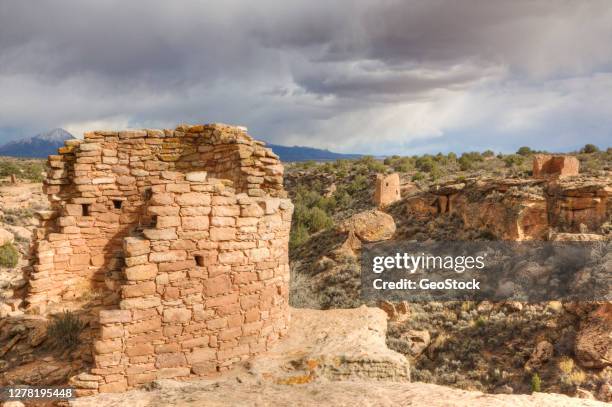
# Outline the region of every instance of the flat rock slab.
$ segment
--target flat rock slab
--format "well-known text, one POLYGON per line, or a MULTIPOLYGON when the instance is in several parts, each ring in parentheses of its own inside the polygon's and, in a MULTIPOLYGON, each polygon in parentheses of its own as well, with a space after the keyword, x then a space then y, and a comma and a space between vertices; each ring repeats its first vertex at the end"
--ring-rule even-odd
POLYGON ((403 355, 386 347, 387 314, 380 309, 363 306, 355 309, 340 309, 328 310, 292 309, 289 334, 269 352, 255 359, 251 364, 252 373, 279 383, 305 383, 321 378, 336 380, 351 378, 362 378, 404 381, 409 381, 409 363, 403 355))
POLYGON ((93 397, 82 398, 72 402, 70 406, 79 407, 93 406, 100 407, 153 407, 176 406, 186 407, 257 406, 293 407, 310 406, 401 406, 424 407, 555 407, 609 406, 606 403, 583 399, 571 398, 563 395, 539 393, 532 395, 497 395, 454 389, 437 385, 421 383, 406 383, 371 381, 360 380, 335 382, 318 382, 300 385, 285 385, 265 383, 239 383, 235 379, 231 381, 217 382, 204 381, 190 384, 176 383, 159 383, 152 391, 134 390, 121 394, 104 394, 93 397))

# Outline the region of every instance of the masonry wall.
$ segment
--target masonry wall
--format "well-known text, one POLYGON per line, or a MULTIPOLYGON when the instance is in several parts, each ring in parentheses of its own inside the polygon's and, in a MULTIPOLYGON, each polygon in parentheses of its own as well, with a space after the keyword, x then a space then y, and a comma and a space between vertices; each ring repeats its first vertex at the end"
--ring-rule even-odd
POLYGON ((37 233, 37 264, 31 277, 28 303, 32 310, 44 313, 47 306, 68 301, 96 292, 102 303, 92 309, 99 314, 99 334, 94 344, 94 368, 83 386, 94 391, 119 391, 154 379, 207 374, 228 368, 231 364, 263 351, 283 333, 288 324, 288 239, 293 207, 282 186, 282 165, 274 154, 239 128, 216 124, 179 127, 175 130, 152 130, 86 133, 84 142, 71 142, 49 161, 50 171, 45 186, 54 210, 43 215, 44 223, 37 233))
POLYGON ((378 174, 376 178, 375 190, 373 200, 375 205, 382 207, 389 205, 401 199, 399 173, 387 174, 389 175, 382 174, 378 174))
POLYGON ((37 231, 37 263, 31 276, 28 302, 31 308, 43 313, 47 304, 73 299, 93 291, 103 295, 107 304, 118 303, 117 291, 123 265, 122 239, 135 230, 145 228, 151 221, 149 214, 143 209, 153 186, 168 181, 168 172, 206 171, 210 178, 223 179, 235 192, 255 196, 286 197, 282 184, 283 168, 276 155, 235 126, 215 125, 181 126, 174 130, 149 130, 87 133, 83 142, 73 140, 56 155, 48 157, 50 170, 44 186, 54 210, 43 215, 43 227, 37 231))
POLYGON ((197 182, 184 182, 156 186, 147 211, 156 217, 156 228, 145 229, 142 237, 129 237, 124 240, 126 259, 126 282, 121 287, 120 310, 101 311, 101 339, 95 343, 95 368, 91 372, 101 377, 99 391, 118 391, 160 378, 174 378, 209 374, 226 369, 232 364, 264 351, 285 332, 288 322, 288 270, 286 250, 292 207, 288 201, 275 198, 257 198, 225 192, 222 184, 197 182))
POLYGON ((579 174, 579 166, 580 164, 577 158, 572 156, 554 156, 543 154, 535 154, 533 160, 533 176, 536 178, 557 178, 575 176, 579 174))

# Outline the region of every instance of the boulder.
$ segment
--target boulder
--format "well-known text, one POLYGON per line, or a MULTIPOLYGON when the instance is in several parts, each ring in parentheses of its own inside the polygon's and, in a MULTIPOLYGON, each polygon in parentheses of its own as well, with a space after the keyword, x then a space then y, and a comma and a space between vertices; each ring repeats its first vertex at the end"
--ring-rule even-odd
POLYGON ((410 354, 414 357, 418 356, 424 352, 431 342, 431 338, 429 332, 426 330, 409 330, 402 334, 400 338, 405 340, 408 344, 410 354))
POLYGON ((383 212, 376 210, 372 210, 359 213, 353 216, 342 224, 341 230, 345 232, 353 231, 358 239, 363 242, 374 242, 387 240, 392 238, 396 230, 395 222, 392 216, 383 212))
POLYGON ((1 228, 0 229, 0 246, 1 246, 7 243, 12 243, 14 240, 14 234, 5 229, 1 228))
POLYGON ((589 315, 589 317, 582 323, 576 339, 575 348, 575 353, 580 365, 587 368, 602 368, 608 366, 612 366, 612 303, 605 303, 589 315))
POLYGON ((526 365, 526 368, 529 370, 540 367, 544 363, 549 360, 553 356, 554 352, 554 347, 550 342, 546 341, 541 341, 537 343, 537 344, 529 360, 526 365))
POLYGON ((382 309, 362 306, 354 309, 338 309, 328 310, 292 309, 290 329, 286 338, 267 354, 257 358, 251 364, 251 372, 264 380, 279 383, 289 384, 308 383, 321 378, 328 380, 341 380, 362 378, 409 381, 409 364, 404 356, 388 348, 386 344, 387 316, 382 309))

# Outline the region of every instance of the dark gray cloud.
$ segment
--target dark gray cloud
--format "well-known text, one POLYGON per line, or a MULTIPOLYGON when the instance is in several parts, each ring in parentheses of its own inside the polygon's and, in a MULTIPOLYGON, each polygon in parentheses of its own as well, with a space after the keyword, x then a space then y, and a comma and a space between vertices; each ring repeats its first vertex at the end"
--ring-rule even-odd
POLYGON ((509 151, 528 141, 555 149, 568 149, 587 140, 603 145, 610 145, 612 114, 612 7, 608 1, 579 2, 418 1, 248 1, 201 2, 185 0, 156 2, 142 0, 76 1, 63 0, 27 2, 0 0, 0 130, 6 138, 61 126, 77 133, 92 127, 132 127, 173 126, 180 122, 222 121, 249 126, 251 134, 278 143, 307 145, 384 154, 484 147, 509 151))

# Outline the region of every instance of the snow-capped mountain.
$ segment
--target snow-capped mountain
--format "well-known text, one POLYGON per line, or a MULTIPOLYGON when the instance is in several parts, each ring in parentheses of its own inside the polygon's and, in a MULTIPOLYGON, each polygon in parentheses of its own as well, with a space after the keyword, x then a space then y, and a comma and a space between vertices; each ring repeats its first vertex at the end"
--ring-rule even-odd
POLYGON ((69 133, 62 128, 57 128, 50 131, 36 135, 30 138, 20 140, 12 141, 0 146, 0 156, 28 157, 33 158, 45 158, 49 155, 53 154, 57 154, 57 149, 63 146, 65 140, 75 138, 69 133))

